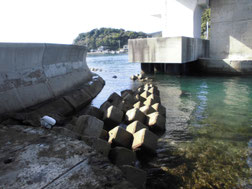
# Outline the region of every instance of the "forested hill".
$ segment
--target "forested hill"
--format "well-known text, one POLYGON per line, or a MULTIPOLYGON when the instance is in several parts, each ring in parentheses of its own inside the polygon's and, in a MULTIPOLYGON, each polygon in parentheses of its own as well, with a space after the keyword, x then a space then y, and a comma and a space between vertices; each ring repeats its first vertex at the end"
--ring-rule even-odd
POLYGON ((142 38, 146 38, 148 34, 141 32, 126 31, 122 29, 105 28, 101 28, 99 29, 94 29, 89 32, 84 33, 80 33, 76 39, 74 40, 74 44, 79 45, 83 45, 87 46, 89 51, 92 49, 96 49, 101 46, 105 46, 106 47, 110 50, 119 50, 119 44, 121 48, 128 43, 128 39, 142 38))

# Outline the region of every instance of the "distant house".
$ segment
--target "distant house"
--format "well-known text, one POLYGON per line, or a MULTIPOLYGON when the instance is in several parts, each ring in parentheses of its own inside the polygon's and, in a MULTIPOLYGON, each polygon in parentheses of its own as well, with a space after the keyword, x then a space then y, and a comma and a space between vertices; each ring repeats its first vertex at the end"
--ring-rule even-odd
POLYGON ((97 48, 98 53, 99 52, 102 52, 108 49, 108 47, 106 46, 101 46, 97 48))

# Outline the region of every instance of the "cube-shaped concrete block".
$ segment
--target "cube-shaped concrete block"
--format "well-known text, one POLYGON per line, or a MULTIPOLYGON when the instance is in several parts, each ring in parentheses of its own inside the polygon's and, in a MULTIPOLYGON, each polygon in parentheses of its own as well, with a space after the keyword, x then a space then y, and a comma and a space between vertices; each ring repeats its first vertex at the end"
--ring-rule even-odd
POLYGON ((153 133, 147 129, 141 129, 141 130, 133 134, 134 138, 132 146, 133 151, 134 150, 139 149, 145 152, 150 153, 156 153, 156 150, 158 137, 153 133))
POLYGON ((125 97, 128 93, 129 94, 133 95, 135 93, 131 90, 124 90, 122 91, 121 92, 121 97, 125 97))
POLYGON ((123 147, 115 147, 110 150, 109 157, 110 161, 114 164, 118 166, 127 165, 134 165, 136 161, 136 155, 133 151, 123 147))
POLYGON ((155 113, 152 113, 148 115, 147 116, 147 125, 151 128, 149 129, 158 130, 165 130, 165 124, 166 120, 162 115, 157 112, 153 112, 155 113))
POLYGON ((117 124, 121 123, 121 122, 123 118, 123 112, 119 109, 116 107, 112 105, 112 106, 109 107, 104 113, 103 120, 109 122, 111 122, 111 124, 117 124))
POLYGON ((133 108, 133 105, 130 103, 123 100, 118 106, 118 108, 124 112, 125 113, 129 110, 133 108))
POLYGON ((99 138, 93 137, 89 137, 85 136, 80 138, 88 145, 93 148, 98 152, 102 154, 107 157, 108 157, 111 147, 111 144, 106 141, 99 138))
POLYGON ((161 102, 160 97, 154 94, 150 94, 147 98, 146 100, 151 99, 153 99, 156 103, 160 103, 161 102))
POLYGON ((163 116, 166 117, 166 108, 159 103, 156 103, 152 105, 152 109, 153 108, 163 116))
POLYGON ((88 115, 96 117, 98 119, 102 120, 103 116, 103 111, 93 106, 91 106, 83 113, 86 115, 88 115))
POLYGON ((99 137, 99 138, 104 140, 107 141, 108 141, 109 137, 109 135, 107 131, 103 129, 100 136, 99 137))
POLYGON ((154 94, 158 96, 160 96, 160 91, 157 89, 153 87, 152 87, 147 91, 150 92, 152 94, 154 94))
POLYGON ((105 112, 112 104, 110 102, 106 101, 100 106, 100 110, 103 112, 105 112))
POLYGON ((141 93, 140 96, 146 99, 147 99, 147 97, 152 93, 147 92, 149 91, 145 91, 141 93))
POLYGON ((111 94, 107 100, 107 101, 111 103, 112 105, 117 106, 120 104, 123 99, 121 96, 114 92, 114 93, 111 94))
POLYGON ((143 106, 144 106, 143 102, 139 101, 133 105, 134 108, 138 108, 138 109, 143 106))
POLYGON ((127 131, 123 128, 119 126, 118 126, 113 129, 109 131, 109 138, 108 142, 111 143, 113 147, 116 146, 121 146, 127 148, 131 148, 132 143, 133 139, 133 135, 129 132, 127 131))
POLYGON ((129 123, 137 120, 138 121, 143 122, 141 123, 145 123, 146 118, 145 114, 140 111, 139 109, 135 108, 132 109, 127 111, 125 117, 125 121, 129 123))
POLYGON ((126 94, 123 98, 123 100, 133 105, 137 100, 135 99, 133 95, 129 94, 126 94))
POLYGON ((81 135, 85 135, 97 137, 97 138, 101 135, 103 128, 104 122, 100 120, 95 117, 87 115, 83 115, 79 117, 78 116, 75 127, 74 126, 73 131, 81 135))
POLYGON ((150 106, 148 105, 146 105, 141 107, 138 109, 146 115, 150 114, 157 111, 154 110, 156 109, 154 109, 150 106))
POLYGON ((133 184, 136 188, 141 189, 145 189, 146 187, 147 174, 144 170, 134 167, 130 165, 124 165, 119 168, 122 170, 122 171, 127 180, 133 184))
POLYGON ((133 134, 138 131, 144 128, 148 129, 148 126, 147 126, 142 123, 138 121, 135 121, 133 122, 127 126, 126 130, 131 133, 133 134))

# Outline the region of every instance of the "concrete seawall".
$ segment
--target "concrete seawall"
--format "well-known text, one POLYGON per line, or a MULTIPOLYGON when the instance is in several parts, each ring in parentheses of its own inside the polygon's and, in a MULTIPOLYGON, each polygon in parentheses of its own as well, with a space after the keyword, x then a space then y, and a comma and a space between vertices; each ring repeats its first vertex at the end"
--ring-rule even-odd
POLYGON ((42 102, 56 97, 70 90, 79 84, 87 82, 92 79, 92 75, 86 63, 86 48, 72 45, 50 44, 0 43, 0 114, 23 109, 42 102))

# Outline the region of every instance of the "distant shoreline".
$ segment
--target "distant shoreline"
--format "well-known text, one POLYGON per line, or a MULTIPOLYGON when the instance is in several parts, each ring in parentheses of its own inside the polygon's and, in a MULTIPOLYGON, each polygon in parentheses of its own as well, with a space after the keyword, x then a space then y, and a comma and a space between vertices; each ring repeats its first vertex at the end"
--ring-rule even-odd
POLYGON ((129 52, 119 53, 111 53, 97 52, 89 52, 88 51, 87 56, 102 56, 117 55, 123 55, 123 54, 127 55, 128 53, 129 52))

